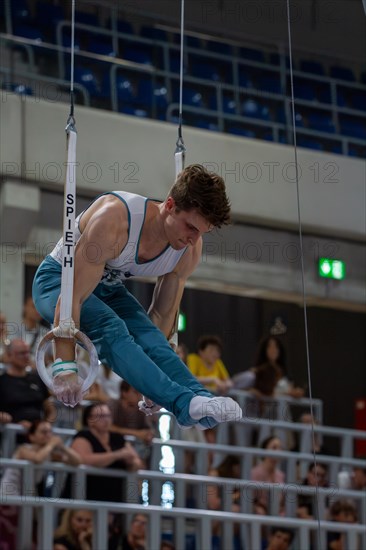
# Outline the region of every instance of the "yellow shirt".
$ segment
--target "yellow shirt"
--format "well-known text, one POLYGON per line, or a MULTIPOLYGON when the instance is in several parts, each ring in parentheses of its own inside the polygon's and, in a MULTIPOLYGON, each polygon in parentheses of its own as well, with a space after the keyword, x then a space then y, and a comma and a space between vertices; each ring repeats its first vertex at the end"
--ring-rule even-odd
MULTIPOLYGON (((226 368, 221 359, 216 360, 213 366, 209 369, 198 354, 193 353, 188 355, 187 359, 187 363, 188 367, 193 375, 197 378, 204 377, 212 377, 217 378, 221 380, 226 380, 230 378, 229 374, 226 368)), ((204 384, 204 386, 211 390, 215 391, 215 384, 204 384)))

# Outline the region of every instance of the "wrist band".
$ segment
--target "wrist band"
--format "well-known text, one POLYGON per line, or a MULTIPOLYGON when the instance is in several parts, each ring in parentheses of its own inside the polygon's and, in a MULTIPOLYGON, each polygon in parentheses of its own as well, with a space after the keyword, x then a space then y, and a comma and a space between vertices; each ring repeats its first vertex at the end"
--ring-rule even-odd
POLYGON ((66 361, 56 360, 54 364, 52 366, 52 376, 53 378, 61 374, 68 373, 77 373, 78 371, 77 364, 76 366, 76 361, 66 361))

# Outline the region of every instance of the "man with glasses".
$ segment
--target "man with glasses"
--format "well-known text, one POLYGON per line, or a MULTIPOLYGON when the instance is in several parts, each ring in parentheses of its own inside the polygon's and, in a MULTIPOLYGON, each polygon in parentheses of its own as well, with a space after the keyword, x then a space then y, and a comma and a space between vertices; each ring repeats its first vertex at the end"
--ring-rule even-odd
POLYGON ((25 428, 29 428, 33 421, 43 419, 49 421, 54 421, 55 417, 55 410, 53 405, 50 401, 50 395, 47 388, 36 372, 29 368, 30 360, 30 347, 26 342, 20 339, 14 339, 8 344, 7 349, 8 364, 5 372, 0 377, 0 420, 3 424, 9 422, 22 424, 25 428))

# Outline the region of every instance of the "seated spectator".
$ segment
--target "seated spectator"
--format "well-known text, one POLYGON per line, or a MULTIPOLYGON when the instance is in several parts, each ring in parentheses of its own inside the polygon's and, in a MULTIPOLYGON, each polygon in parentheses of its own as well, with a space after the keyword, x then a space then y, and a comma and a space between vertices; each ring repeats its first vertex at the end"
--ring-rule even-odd
POLYGON ((282 527, 273 527, 270 534, 267 545, 265 546, 265 550, 289 550, 292 542, 294 538, 294 534, 292 530, 282 527))
MULTIPOLYGON (((302 481, 302 485, 312 487, 328 487, 328 482, 327 478, 328 474, 326 464, 316 463, 311 463, 308 468, 307 477, 302 481)), ((316 509, 314 506, 316 495, 304 495, 298 494, 298 505, 296 514, 299 519, 314 519, 314 513, 316 509)))
MULTIPOLYGON (((357 523, 357 512, 354 502, 347 500, 337 500, 332 504, 329 512, 330 516, 330 521, 333 521, 343 523, 357 523)), ((327 532, 327 550, 348 550, 346 538, 346 534, 341 532, 333 532, 327 532)))
POLYGON ((224 394, 233 386, 229 374, 221 359, 222 347, 222 343, 220 337, 208 335, 200 337, 197 345, 198 349, 198 353, 189 354, 187 360, 187 365, 192 373, 206 388, 212 392, 220 394, 224 394))
MULTIPOLYGON (((251 469, 251 481, 274 483, 285 483, 285 475, 277 466, 279 459, 274 456, 269 456, 262 458, 259 464, 251 469)), ((270 436, 263 441, 261 445, 261 449, 277 451, 282 450, 281 440, 275 436, 270 436)), ((255 502, 261 505, 268 510, 269 508, 269 496, 268 491, 261 489, 257 489, 255 492, 255 502)), ((283 512, 284 501, 281 501, 280 512, 283 512)))
POLYGON ((19 332, 17 336, 23 340, 29 345, 30 353, 30 366, 35 369, 35 356, 38 345, 44 336, 50 329, 36 309, 32 297, 28 296, 25 300, 23 307, 22 321, 19 332))
MULTIPOLYGON (((73 451, 65 446, 59 436, 53 435, 51 426, 47 421, 37 420, 32 423, 28 433, 29 443, 21 445, 17 448, 13 456, 14 459, 23 460, 27 460, 36 464, 48 461, 52 461, 62 462, 76 466, 80 463, 78 455, 73 451)), ((16 534, 18 530, 18 523, 19 507, 6 505, 7 496, 18 496, 23 494, 22 475, 22 470, 18 468, 7 467, 4 472, 0 484, 0 502, 4 503, 0 508, 0 520, 3 524, 1 528, 1 538, 3 542, 7 541, 9 548, 16 548, 16 534)), ((46 474, 41 471, 35 471, 35 486, 29 487, 25 487, 25 495, 37 494, 44 497, 44 485, 46 474)))
MULTIPOLYGON (((236 455, 227 455, 217 468, 210 468, 209 475, 214 477, 234 479, 241 479, 240 464, 240 458, 236 455)), ((208 486, 207 495, 207 506, 209 510, 223 510, 222 503, 222 489, 217 485, 208 486)), ((240 502, 240 490, 233 488, 232 500, 232 504, 237 505, 230 510, 232 511, 240 511, 237 507, 240 502)))
MULTIPOLYGON (((122 469, 132 472, 142 467, 143 464, 131 444, 125 441, 123 435, 111 431, 112 421, 110 408, 105 404, 93 404, 85 408, 83 415, 83 422, 84 428, 74 436, 71 448, 78 453, 82 464, 97 467, 118 470, 122 469)), ((120 502, 123 497, 124 479, 120 477, 111 477, 92 475, 87 475, 85 499, 90 500, 120 502)), ((66 494, 70 494, 70 478, 68 479, 66 494)))
POLYGON ((63 512, 60 525, 56 530, 54 534, 53 550, 92 550, 93 520, 93 512, 89 510, 68 509, 63 512))
MULTIPOLYGON (((315 438, 311 437, 312 448, 308 452, 319 454, 327 454, 327 450, 325 446, 324 446, 322 442, 322 438, 321 434, 314 432, 314 437, 315 438)), ((314 424, 314 426, 318 424, 316 420, 311 413, 304 413, 300 416, 299 421, 301 423, 310 425, 314 424)), ((300 447, 299 434, 296 434, 295 439, 295 445, 290 449, 294 452, 300 452, 300 447)))
POLYGON ((137 513, 133 517, 127 534, 123 537, 122 542, 121 550, 147 550, 146 529, 148 524, 148 520, 147 516, 143 514, 137 513))
POLYGON ((120 395, 119 399, 109 401, 108 405, 112 414, 112 423, 111 430, 123 435, 131 435, 137 438, 135 445, 136 450, 141 458, 145 463, 148 459, 150 455, 152 440, 155 434, 148 417, 138 409, 138 403, 142 398, 141 394, 134 389, 130 384, 123 380, 120 384, 120 395))
MULTIPOLYGON (((49 461, 61 462, 77 467, 80 463, 80 457, 75 451, 65 445, 60 436, 53 434, 51 423, 41 420, 37 420, 31 423, 28 434, 29 443, 20 445, 16 450, 13 456, 14 459, 25 460, 38 464, 49 461)), ((8 495, 22 495, 22 481, 21 470, 17 468, 6 468, 0 483, 0 493, 3 499, 8 495)), ((44 475, 43 471, 37 471, 35 477, 38 495, 43 496, 44 488, 43 489, 44 475)), ((26 491, 28 495, 35 490, 33 487, 27 487, 26 491)))
POLYGON ((6 422, 19 423, 28 429, 33 421, 43 419, 52 422, 55 417, 55 410, 50 398, 49 391, 39 376, 36 372, 26 370, 30 363, 30 349, 28 344, 22 340, 18 339, 13 339, 7 347, 8 361, 8 368, 0 377, 0 422, 6 422))

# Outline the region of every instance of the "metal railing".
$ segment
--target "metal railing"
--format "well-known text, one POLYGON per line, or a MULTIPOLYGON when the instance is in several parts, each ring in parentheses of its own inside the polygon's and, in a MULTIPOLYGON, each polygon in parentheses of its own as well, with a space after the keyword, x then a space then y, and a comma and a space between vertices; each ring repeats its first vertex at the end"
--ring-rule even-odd
MULTIPOLYGON (((229 550, 233 543, 233 522, 239 523, 242 540, 248 548, 260 548, 257 537, 260 533, 260 527, 271 525, 286 525, 295 529, 297 533, 297 547, 304 548, 305 539, 309 542, 312 532, 318 525, 316 521, 294 520, 297 500, 296 495, 307 495, 318 499, 318 509, 321 522, 320 545, 319 550, 325 549, 326 531, 338 531, 347 533, 348 541, 347 550, 356 550, 356 533, 360 536, 361 548, 366 547, 366 493, 359 491, 340 490, 335 487, 325 489, 288 484, 254 483, 249 481, 183 474, 167 474, 142 470, 132 475, 122 471, 82 466, 76 468, 55 463, 46 463, 35 465, 27 461, 5 460, 3 466, 22 469, 22 496, 17 496, 11 491, 11 487, 1 495, 3 505, 20 505, 19 527, 20 539, 16 542, 19 550, 26 549, 29 542, 32 526, 32 507, 38 507, 39 527, 39 538, 42 550, 51 549, 52 534, 55 527, 55 512, 47 516, 47 522, 42 520, 42 515, 47 507, 64 508, 75 508, 78 502, 79 508, 104 510, 105 514, 97 515, 93 549, 103 550, 107 542, 106 523, 106 514, 111 511, 127 514, 134 512, 153 514, 154 523, 158 522, 158 528, 150 524, 149 549, 159 548, 162 527, 161 520, 169 518, 175 522, 171 528, 178 548, 183 550, 188 525, 183 517, 199 520, 193 530, 198 541, 210 541, 212 521, 222 521, 224 548, 229 550), (123 478, 127 478, 130 489, 127 493, 128 504, 121 504, 101 502, 93 504, 85 500, 85 481, 88 474, 97 474, 123 478), (35 496, 34 487, 35 472, 42 471, 46 474, 50 469, 63 474, 67 472, 74 474, 75 500, 61 500, 58 494, 45 498, 35 496), (359 513, 359 520, 363 525, 348 525, 341 529, 329 528, 342 525, 324 521, 326 508, 330 500, 345 498, 355 500, 359 513), (257 490, 268 491, 271 517, 250 515, 257 490), (157 505, 163 484, 168 481, 175 486, 175 497, 174 508, 168 509, 157 505), (152 497, 147 508, 136 504, 138 494, 139 480, 150 481, 152 497), (222 496, 222 512, 206 510, 208 497, 214 486, 218 487, 222 496), (188 496, 193 485, 194 490, 196 511, 186 509, 188 496), (231 514, 233 493, 239 495, 240 513, 231 514), (278 517, 281 498, 285 500, 286 518, 278 517)), ((207 546, 199 546, 199 548, 210 548, 211 541, 207 546)))

